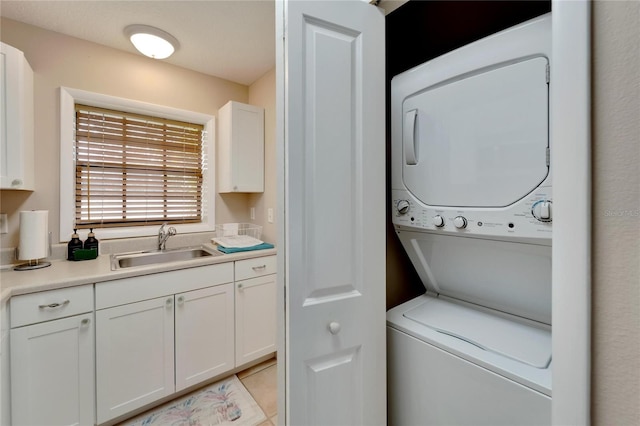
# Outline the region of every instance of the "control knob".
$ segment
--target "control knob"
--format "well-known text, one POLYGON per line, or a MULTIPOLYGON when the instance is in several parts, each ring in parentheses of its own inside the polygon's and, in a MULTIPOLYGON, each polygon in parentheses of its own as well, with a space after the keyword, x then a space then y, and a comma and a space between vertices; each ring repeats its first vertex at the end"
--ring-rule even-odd
POLYGON ((399 200, 396 205, 396 208, 399 214, 403 215, 407 213, 409 211, 410 205, 409 201, 405 200, 399 200))
POLYGON ((532 214, 538 221, 545 222, 552 222, 552 201, 548 200, 539 200, 533 204, 532 209, 532 214))
POLYGON ((467 219, 462 216, 458 216, 454 218, 453 222, 455 227, 459 229, 463 229, 466 228, 467 224, 467 219))
POLYGON ((434 226, 439 227, 443 227, 445 223, 443 216, 437 215, 432 218, 432 222, 434 226))

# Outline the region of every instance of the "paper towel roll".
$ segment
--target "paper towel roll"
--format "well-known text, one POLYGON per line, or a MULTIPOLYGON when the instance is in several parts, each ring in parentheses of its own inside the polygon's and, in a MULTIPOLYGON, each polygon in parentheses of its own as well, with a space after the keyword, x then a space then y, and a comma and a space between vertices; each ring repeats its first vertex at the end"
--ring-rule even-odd
POLYGON ((35 210, 31 211, 20 211, 20 225, 19 260, 34 260, 44 258, 48 256, 49 246, 48 239, 48 210, 35 210))

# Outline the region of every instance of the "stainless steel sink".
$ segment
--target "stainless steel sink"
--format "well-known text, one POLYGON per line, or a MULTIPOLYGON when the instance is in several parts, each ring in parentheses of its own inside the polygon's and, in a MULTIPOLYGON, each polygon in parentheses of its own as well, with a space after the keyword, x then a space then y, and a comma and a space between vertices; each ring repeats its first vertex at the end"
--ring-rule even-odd
POLYGON ((128 253, 116 254, 111 254, 111 270, 134 267, 158 264, 195 259, 205 257, 223 255, 220 252, 202 246, 198 247, 194 247, 160 251, 152 251, 128 253))

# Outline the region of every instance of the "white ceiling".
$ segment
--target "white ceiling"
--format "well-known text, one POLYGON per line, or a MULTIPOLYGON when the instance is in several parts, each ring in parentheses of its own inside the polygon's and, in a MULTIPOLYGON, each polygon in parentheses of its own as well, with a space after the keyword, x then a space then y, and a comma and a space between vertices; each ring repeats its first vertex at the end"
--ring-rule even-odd
POLYGON ((125 51, 139 54, 122 32, 126 26, 132 24, 144 24, 160 28, 178 39, 180 47, 172 56, 164 61, 179 66, 246 85, 254 82, 275 66, 275 0, 129 0, 39 1, 23 0, 17 1, 1 0, 0 15, 4 17, 125 51))

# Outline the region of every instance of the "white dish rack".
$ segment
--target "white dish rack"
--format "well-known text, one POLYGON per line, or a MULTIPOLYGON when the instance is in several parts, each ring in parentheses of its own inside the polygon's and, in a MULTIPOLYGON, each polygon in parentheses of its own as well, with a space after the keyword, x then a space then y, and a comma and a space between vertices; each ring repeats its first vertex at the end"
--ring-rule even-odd
POLYGON ((220 224, 215 226, 215 236, 212 240, 212 242, 221 246, 229 248, 242 248, 254 246, 264 242, 260 239, 262 230, 262 226, 249 223, 227 223, 225 224, 220 224))

